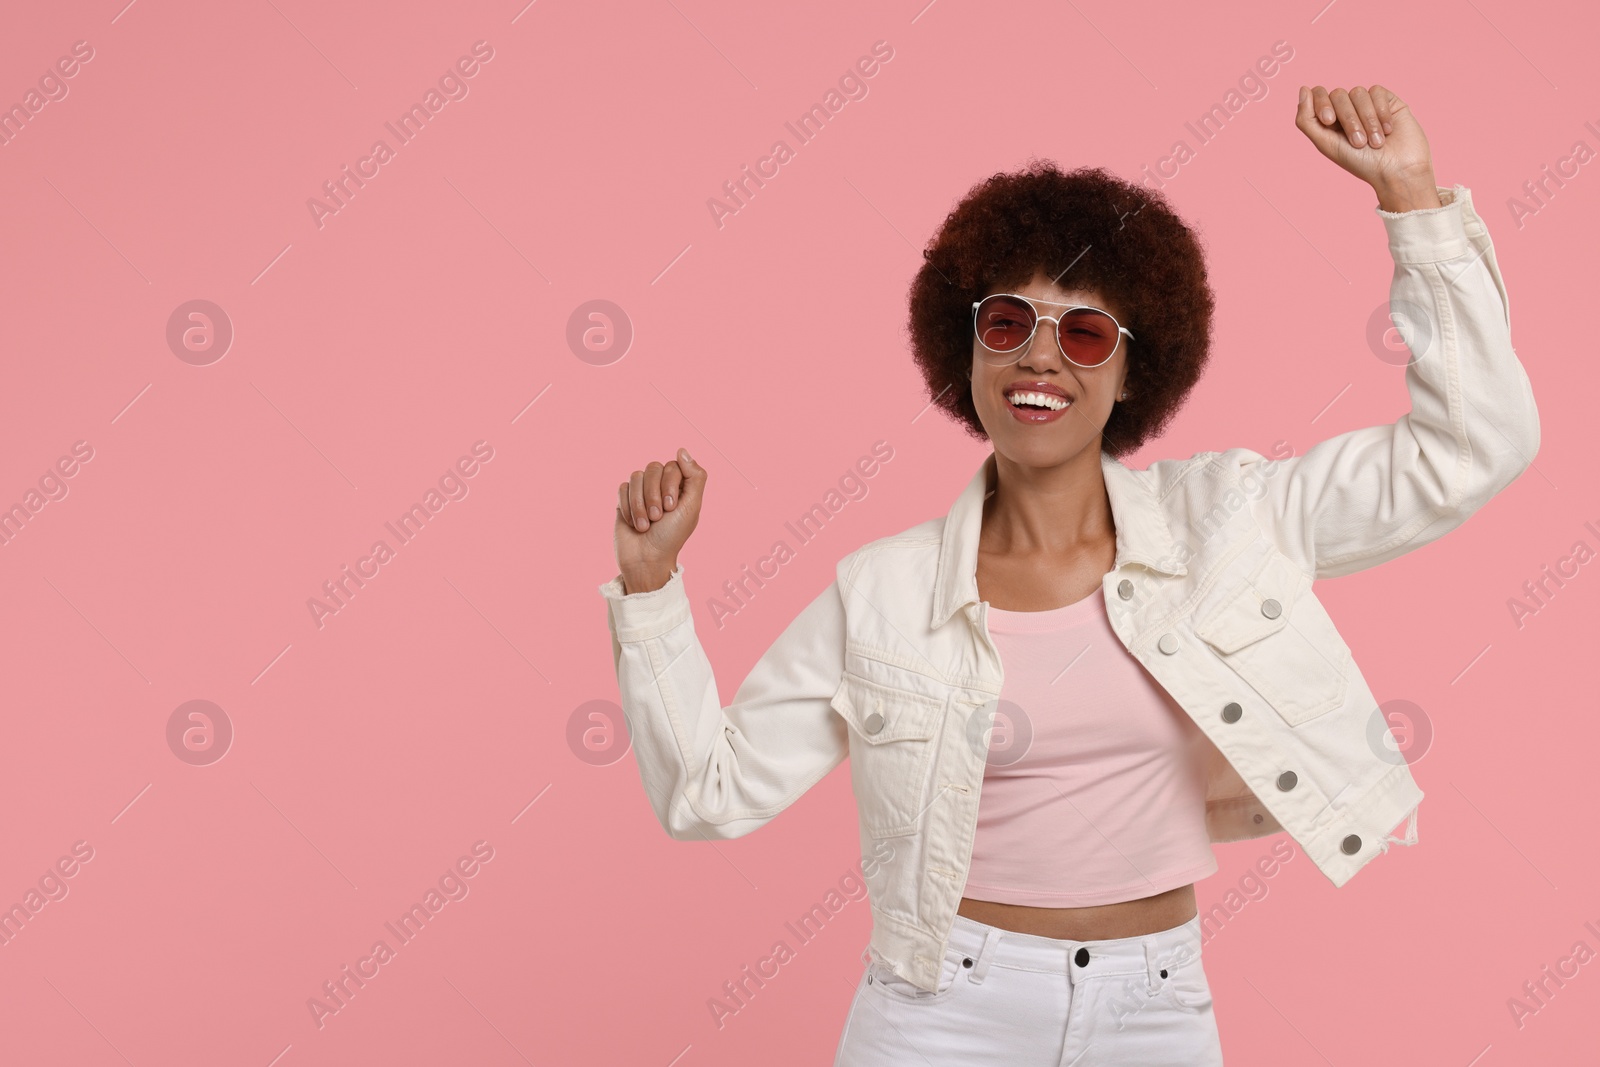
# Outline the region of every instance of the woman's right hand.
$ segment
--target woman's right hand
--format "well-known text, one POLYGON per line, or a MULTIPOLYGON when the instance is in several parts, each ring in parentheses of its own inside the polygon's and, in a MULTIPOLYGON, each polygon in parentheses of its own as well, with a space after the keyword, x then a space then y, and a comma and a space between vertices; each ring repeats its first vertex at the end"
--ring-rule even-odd
POLYGON ((617 561, 626 594, 655 590, 665 585, 676 567, 678 553, 697 525, 707 472, 681 447, 675 459, 666 463, 652 461, 642 470, 635 470, 628 481, 620 484, 614 535, 617 561))

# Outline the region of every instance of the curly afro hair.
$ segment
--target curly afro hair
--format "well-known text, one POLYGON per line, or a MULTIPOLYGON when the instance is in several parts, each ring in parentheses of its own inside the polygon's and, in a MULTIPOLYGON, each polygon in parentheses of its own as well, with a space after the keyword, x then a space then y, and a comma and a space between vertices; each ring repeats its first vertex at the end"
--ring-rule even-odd
POLYGON ((988 440, 972 401, 970 375, 973 355, 972 303, 991 291, 1025 284, 1038 269, 1066 288, 1098 290, 1123 312, 1123 322, 1138 340, 1127 342, 1127 400, 1115 404, 1104 429, 1102 450, 1116 457, 1135 451, 1167 425, 1199 378, 1207 362, 1214 305, 1200 241, 1158 191, 1118 178, 1102 168, 1080 168, 1064 174, 1053 162, 1032 160, 1020 172, 995 174, 972 188, 951 212, 925 249, 909 295, 909 329, 913 354, 933 400, 977 438, 988 440))

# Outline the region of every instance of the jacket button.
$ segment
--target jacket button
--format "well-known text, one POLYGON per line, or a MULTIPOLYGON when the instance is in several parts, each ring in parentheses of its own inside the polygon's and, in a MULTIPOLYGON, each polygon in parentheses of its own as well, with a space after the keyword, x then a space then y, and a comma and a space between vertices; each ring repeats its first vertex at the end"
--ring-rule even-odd
POLYGON ((1179 646, 1177 637, 1173 633, 1168 633, 1159 638, 1158 647, 1162 653, 1171 655, 1176 652, 1179 646))
POLYGON ((1261 610, 1263 615, 1270 619, 1276 619, 1281 613, 1281 604, 1275 599, 1269 598, 1262 603, 1261 610))
POLYGON ((1241 705, 1235 702, 1230 702, 1223 707, 1221 715, 1223 721, 1230 723, 1238 721, 1242 714, 1242 709, 1241 705))
POLYGON ((1074 961, 1078 966, 1082 967, 1087 965, 1090 959, 1090 954, 1087 948, 1081 946, 1075 954, 1074 961))
POLYGON ((1279 791, 1288 791, 1293 789, 1297 783, 1297 775, 1292 771, 1284 771, 1278 778, 1276 783, 1279 791))
POLYGON ((1355 834, 1350 834, 1344 838, 1341 844, 1341 852, 1352 855, 1359 851, 1361 847, 1361 838, 1355 834))
POLYGON ((1130 580, 1124 579, 1119 582, 1117 589, 1118 595, 1125 600, 1131 599, 1134 591, 1133 585, 1130 580))
POLYGON ((866 731, 871 734, 875 734, 881 731, 885 722, 884 716, 880 713, 874 712, 866 717, 864 724, 866 731))

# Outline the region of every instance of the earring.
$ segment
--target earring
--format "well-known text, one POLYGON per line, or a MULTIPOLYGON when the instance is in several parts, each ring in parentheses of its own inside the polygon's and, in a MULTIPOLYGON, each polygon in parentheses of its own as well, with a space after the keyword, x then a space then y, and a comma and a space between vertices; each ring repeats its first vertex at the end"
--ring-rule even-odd
POLYGON ((1119 400, 1125 401, 1128 395, 1126 391, 1123 391, 1120 396, 1119 400))

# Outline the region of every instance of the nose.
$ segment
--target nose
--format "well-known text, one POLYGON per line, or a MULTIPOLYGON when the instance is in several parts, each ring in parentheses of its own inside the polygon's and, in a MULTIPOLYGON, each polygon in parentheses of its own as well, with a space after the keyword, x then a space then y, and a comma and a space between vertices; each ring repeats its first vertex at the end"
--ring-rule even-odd
POLYGON ((1058 320, 1052 317, 1039 316, 1033 335, 1019 363, 1033 369, 1044 367, 1054 364, 1064 369, 1067 363, 1060 348, 1057 332, 1058 320))

